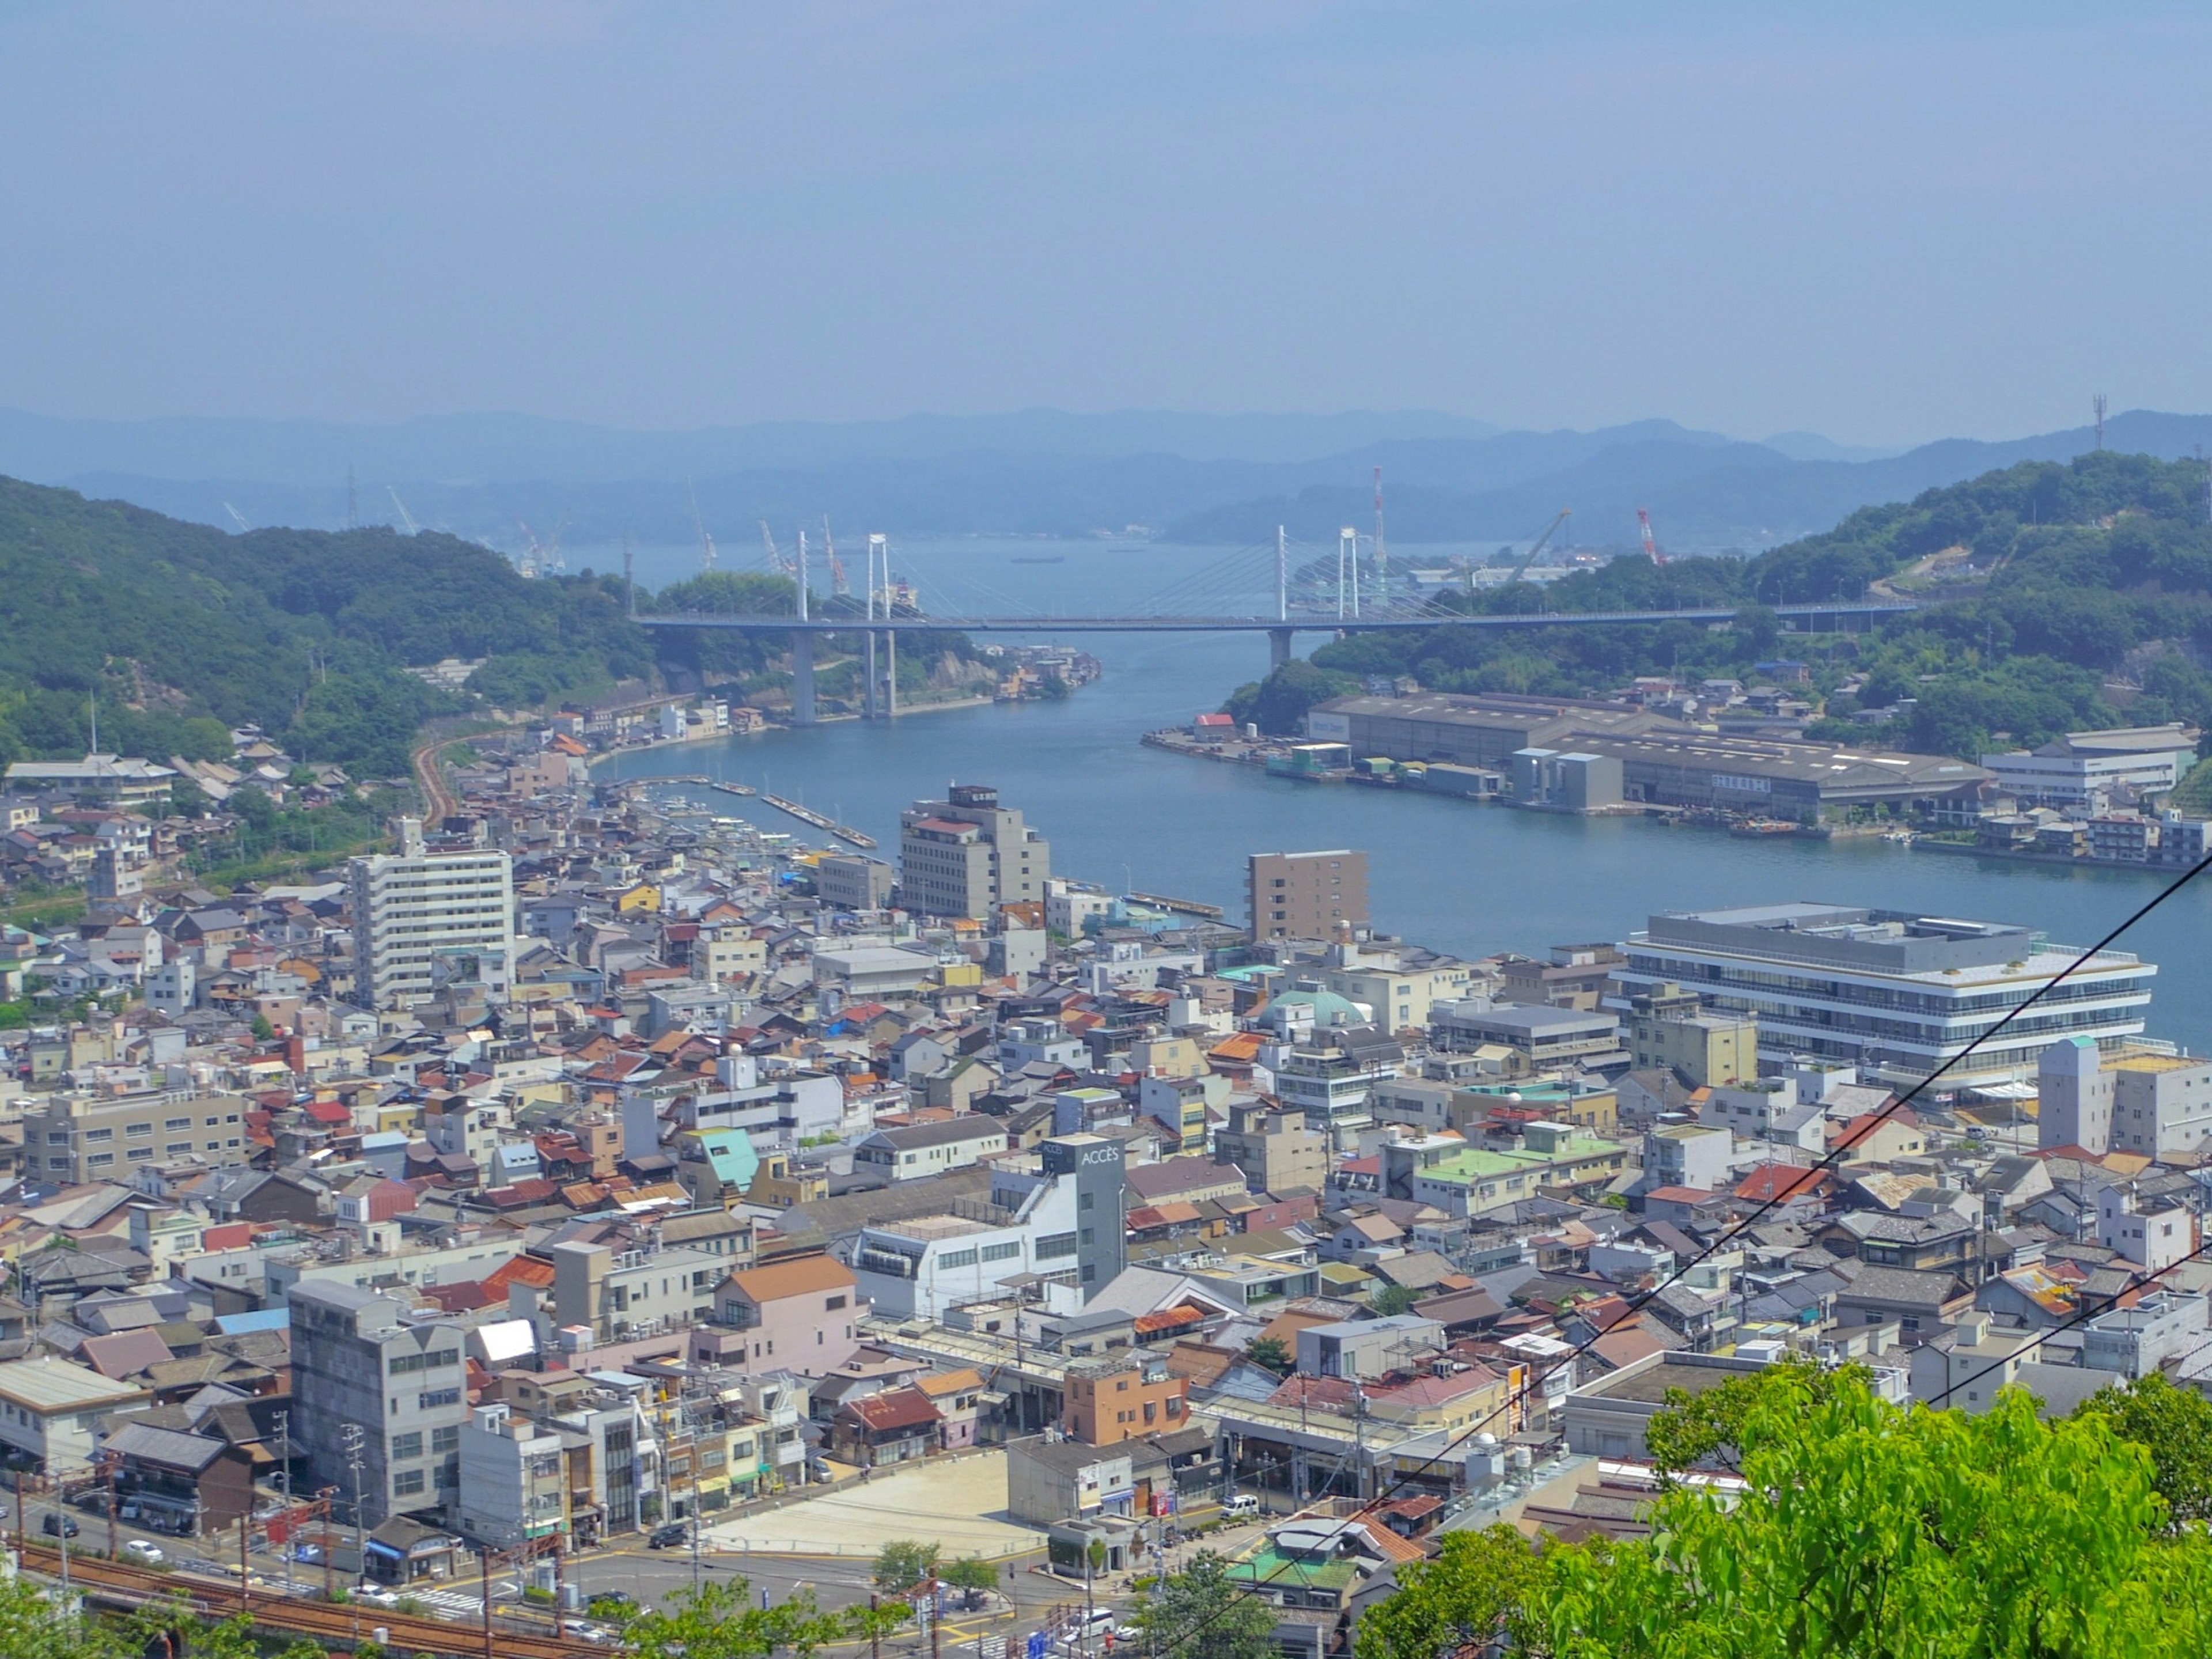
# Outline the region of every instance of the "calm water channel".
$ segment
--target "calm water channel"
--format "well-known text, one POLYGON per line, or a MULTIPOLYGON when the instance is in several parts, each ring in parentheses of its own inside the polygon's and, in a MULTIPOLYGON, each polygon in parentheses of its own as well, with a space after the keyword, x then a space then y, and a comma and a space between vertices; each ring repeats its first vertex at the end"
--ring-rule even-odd
MULTIPOLYGON (((953 781, 993 783, 1051 840, 1056 874, 1219 904, 1241 921, 1243 858, 1249 851, 1346 846, 1369 852, 1376 925, 1437 948, 1473 957, 1572 941, 1618 939, 1654 910, 1805 899, 2026 923, 2062 943, 2089 944, 2159 890, 2155 875, 2008 862, 1866 842, 1747 841, 1634 819, 1575 820, 1408 794, 1273 781, 1249 769, 1179 758, 1139 744, 1143 732, 1183 720, 1266 669, 1263 636, 1098 635, 1076 640, 1106 665, 1101 681, 1060 704, 995 705, 637 752, 608 762, 602 776, 702 775, 765 787, 875 834, 893 858, 899 811, 953 781)), ((894 565, 933 611, 1033 608, 1096 613, 1157 591, 1213 555, 1200 550, 982 540, 901 544, 894 565)), ((2121 943, 2160 967, 2150 1033, 2211 1051, 2212 878, 2164 905, 2121 943)), ((766 805, 708 793, 702 800, 769 828, 816 836, 766 805)), ((690 574, 688 550, 641 555, 640 581, 690 574)))

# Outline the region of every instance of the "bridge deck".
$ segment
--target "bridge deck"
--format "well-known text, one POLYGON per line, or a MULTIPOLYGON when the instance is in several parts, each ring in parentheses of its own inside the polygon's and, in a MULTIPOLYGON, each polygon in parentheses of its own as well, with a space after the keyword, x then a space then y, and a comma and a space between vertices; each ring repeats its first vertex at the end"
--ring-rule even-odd
MULTIPOLYGON (((1518 629, 1673 622, 1710 623, 1732 620, 1740 607, 1722 606, 1660 611, 1573 612, 1563 611, 1407 617, 1385 615, 1357 617, 1301 614, 1288 617, 1146 616, 1143 617, 1051 616, 971 617, 946 616, 866 619, 670 613, 640 613, 634 620, 648 628, 698 628, 823 634, 936 629, 998 633, 1251 633, 1429 629, 1444 626, 1518 629)), ((1919 608, 1911 602, 1860 601, 1771 606, 1775 616, 1790 619, 1879 617, 1911 612, 1919 608)))

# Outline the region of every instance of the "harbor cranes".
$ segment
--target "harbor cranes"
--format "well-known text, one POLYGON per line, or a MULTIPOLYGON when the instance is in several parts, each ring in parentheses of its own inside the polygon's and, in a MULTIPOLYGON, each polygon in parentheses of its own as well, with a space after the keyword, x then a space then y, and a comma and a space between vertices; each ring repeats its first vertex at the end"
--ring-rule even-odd
POLYGON ((687 488, 700 549, 700 571, 702 575, 711 573, 716 567, 717 553, 712 537, 705 526, 697 501, 694 485, 687 478, 687 488))
POLYGON ((1639 506, 1636 510, 1640 526, 1642 550, 1655 566, 1664 567, 1668 561, 1656 544, 1648 510, 1639 506))
POLYGON ((829 515, 825 514, 823 520, 825 555, 831 576, 833 593, 837 596, 849 596, 849 584, 845 569, 837 556, 830 532, 829 515))
POLYGON ((795 576, 797 566, 794 561, 788 560, 782 555, 775 541, 768 521, 764 519, 759 520, 767 567, 772 574, 795 576))
POLYGON ((1571 514, 1571 508, 1563 507, 1532 544, 1508 580, 1508 586, 1522 581, 1540 553, 1571 514))

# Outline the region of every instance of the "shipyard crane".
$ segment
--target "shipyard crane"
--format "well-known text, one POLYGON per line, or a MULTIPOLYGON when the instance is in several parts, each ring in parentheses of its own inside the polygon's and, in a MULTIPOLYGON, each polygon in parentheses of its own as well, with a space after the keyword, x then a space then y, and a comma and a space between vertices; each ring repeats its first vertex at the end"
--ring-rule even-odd
POLYGON ((387 491, 398 514, 406 534, 411 537, 419 534, 419 528, 402 501, 397 495, 396 488, 387 485, 387 491))
POLYGON ((717 553, 712 537, 704 524, 693 484, 687 478, 687 488, 700 549, 700 571, 702 575, 711 573, 716 567, 717 553))
POLYGON ((1643 551, 1655 566, 1665 566, 1668 561, 1656 544, 1647 509, 1640 507, 1636 510, 1639 523, 1643 551))
POLYGON ((772 574, 796 575, 796 562, 786 559, 775 544, 768 521, 764 519, 758 521, 763 540, 767 567, 772 574))
POLYGON ((1571 515, 1572 509, 1563 507, 1532 544, 1508 580, 1508 586, 1521 581, 1540 553, 1571 515))
POLYGON ((846 572, 836 553, 830 535, 829 515, 823 515, 823 535, 825 556, 832 580, 833 594, 839 596, 849 596, 849 585, 846 572))
POLYGON ((240 532, 243 533, 250 531, 251 527, 248 522, 235 506, 225 500, 222 504, 225 511, 236 524, 240 532))

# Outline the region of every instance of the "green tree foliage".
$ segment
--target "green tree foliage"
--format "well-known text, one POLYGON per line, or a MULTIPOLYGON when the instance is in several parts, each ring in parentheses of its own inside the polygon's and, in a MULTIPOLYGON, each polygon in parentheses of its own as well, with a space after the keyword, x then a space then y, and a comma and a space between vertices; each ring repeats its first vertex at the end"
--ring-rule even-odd
POLYGON ((893 1539, 884 1544, 874 1564, 873 1580, 878 1589, 891 1594, 903 1594, 935 1575, 940 1557, 940 1547, 933 1542, 893 1539))
POLYGON ((1273 670, 1265 681, 1241 686, 1229 698, 1224 707, 1239 724, 1256 723, 1263 732, 1273 735, 1295 735, 1300 732, 1304 716, 1314 705, 1360 689, 1357 677, 1314 661, 1294 659, 1273 670))
POLYGON ((2151 1456, 2153 1484, 2166 1504, 2168 1528, 2197 1528, 2212 1520, 2212 1401, 2193 1389, 2175 1387, 2162 1373, 2154 1371, 2132 1382, 2106 1388, 2078 1407, 2076 1416, 2102 1418, 2120 1438, 2146 1449, 2151 1456))
POLYGON ((1247 1350, 1245 1357, 1256 1365, 1278 1376, 1287 1376, 1294 1367, 1296 1358, 1286 1346, 1279 1338, 1263 1336, 1255 1340, 1247 1350))
POLYGON ((1409 1312, 1418 1299, 1416 1293, 1406 1285, 1389 1285, 1376 1291, 1370 1299, 1370 1304, 1376 1312, 1385 1316, 1394 1316, 1409 1312))
POLYGON ((1534 1652, 1531 1608, 1547 1579, 1545 1558, 1513 1528, 1502 1523, 1483 1531, 1456 1531, 1445 1535, 1435 1557, 1399 1569, 1397 1593, 1374 1604, 1363 1614, 1357 1634, 1356 1659, 1427 1659, 1473 1649, 1503 1637, 1516 1652, 1534 1652))
POLYGON ((82 754, 89 741, 91 702, 97 699, 102 747, 161 757, 220 758, 229 752, 228 726, 253 720, 308 760, 340 763, 359 775, 403 775, 407 736, 422 720, 461 704, 402 670, 452 657, 483 659, 488 684, 529 673, 545 682, 595 683, 648 672, 653 659, 643 633, 623 615, 619 586, 576 577, 526 580, 489 550, 438 534, 404 538, 382 528, 336 533, 274 529, 235 537, 113 501, 89 501, 72 492, 0 479, 0 758, 82 754))
MULTIPOLYGON (((785 1653, 804 1659, 835 1644, 849 1641, 866 1632, 866 1607, 836 1614, 823 1611, 811 1591, 803 1591, 768 1609, 754 1604, 746 1580, 738 1578, 677 1593, 673 1611, 652 1611, 635 1618, 623 1631, 628 1651, 643 1659, 765 1659, 785 1653)), ((878 1623, 887 1629, 896 1620, 878 1617, 878 1623)))
POLYGON ((1791 1383, 1814 1402, 1826 1402, 1839 1385, 1864 1386, 1865 1372, 1855 1365, 1829 1370, 1807 1361, 1792 1359, 1769 1371, 1734 1376, 1717 1386, 1694 1396, 1680 1389, 1668 1389, 1662 1407, 1646 1426, 1646 1438, 1655 1466, 1668 1477, 1692 1470, 1735 1468, 1738 1463, 1745 1423, 1756 1407, 1772 1395, 1779 1371, 1790 1372, 1791 1383))
POLYGON ((1505 1531, 1447 1546, 1436 1564, 1407 1570, 1407 1589, 1362 1620, 1358 1659, 1431 1659, 1464 1639, 1503 1638, 1502 1652, 1567 1659, 1865 1659, 1903 1654, 1948 1659, 2202 1655, 2212 1636, 2212 1540, 2194 1526, 2176 1534, 2154 1481, 2153 1453, 2124 1438, 2107 1409, 2045 1423, 2026 1393, 2007 1389, 1984 1415, 1888 1407, 1854 1376, 1819 1381, 1805 1367, 1782 1366, 1759 1376, 1707 1430, 1739 1447, 1744 1487, 1729 1496, 1700 1486, 1675 1486, 1655 1500, 1649 1538, 1532 1551, 1505 1531))
POLYGON ((1228 1571, 1228 1562, 1217 1553, 1200 1551, 1182 1570, 1158 1583, 1135 1613, 1133 1621, 1142 1633, 1137 1648, 1150 1659, 1271 1659, 1275 1653, 1273 1611, 1265 1601, 1243 1593, 1228 1571))

